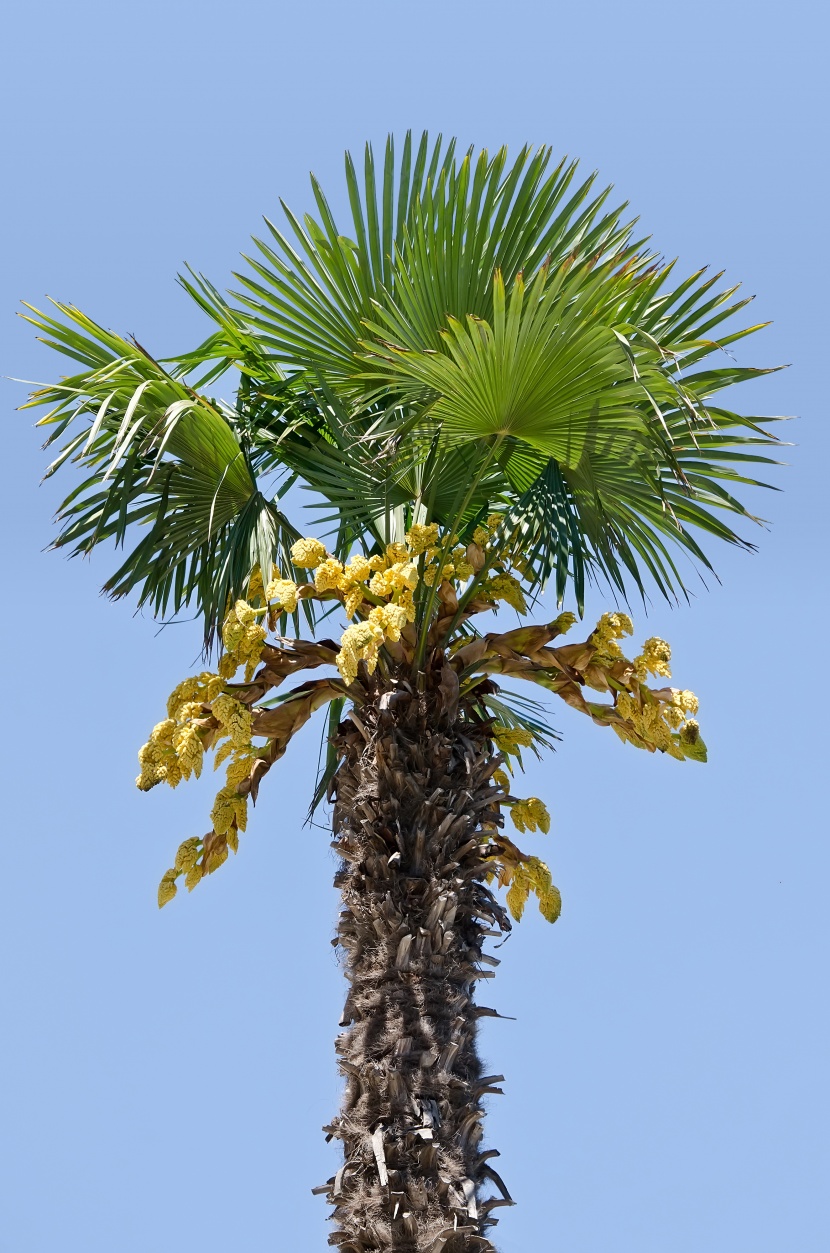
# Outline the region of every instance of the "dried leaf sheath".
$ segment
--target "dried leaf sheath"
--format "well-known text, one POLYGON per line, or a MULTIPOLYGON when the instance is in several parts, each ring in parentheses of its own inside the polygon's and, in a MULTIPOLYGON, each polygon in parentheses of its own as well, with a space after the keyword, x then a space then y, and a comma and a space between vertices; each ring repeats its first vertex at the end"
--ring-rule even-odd
POLYGON ((337 933, 349 988, 337 1050, 346 1090, 342 1111, 328 1129, 343 1142, 344 1164, 325 1189, 333 1205, 336 1230, 329 1241, 352 1253, 386 1250, 402 1253, 464 1253, 494 1248, 484 1234, 496 1221, 492 1211, 511 1200, 482 1152, 482 1098, 502 1076, 483 1077, 476 1045, 477 1021, 482 1012, 472 1000, 477 980, 492 977, 496 959, 483 953, 485 938, 510 929, 508 917, 484 881, 497 821, 492 741, 465 703, 447 708, 440 663, 427 670, 424 694, 416 698, 405 686, 375 686, 355 721, 342 722, 336 744, 342 760, 335 781, 334 844, 344 863, 336 878, 344 901, 337 933))

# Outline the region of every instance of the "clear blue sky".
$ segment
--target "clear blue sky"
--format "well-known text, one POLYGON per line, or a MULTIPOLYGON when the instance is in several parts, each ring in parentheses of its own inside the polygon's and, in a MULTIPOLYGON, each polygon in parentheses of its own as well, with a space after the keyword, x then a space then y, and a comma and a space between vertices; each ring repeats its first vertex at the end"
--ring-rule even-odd
MULTIPOLYGON (((690 268, 709 263, 758 295, 753 315, 776 322, 740 354, 746 364, 794 363, 791 370, 745 388, 745 407, 799 415, 779 493, 755 502, 774 523, 756 557, 717 553, 721 583, 675 612, 657 603, 637 628, 674 641, 677 682, 699 692, 708 767, 640 755, 563 707, 554 716, 566 740, 527 785, 549 801, 555 829, 533 848, 551 863, 565 906, 556 928, 530 917, 503 951, 504 965, 483 999, 519 1021, 492 1024, 483 1038, 489 1071, 505 1072, 507 1096, 494 1101, 488 1132, 518 1205, 496 1231, 503 1253, 552 1248, 568 1253, 821 1253, 828 1248, 827 719, 823 691, 827 620, 827 293, 826 14, 815 2, 466 3, 216 3, 148 0, 140 5, 47 1, 12 8, 4 19, 2 373, 36 380, 54 376, 59 365, 12 316, 18 300, 66 299, 161 354, 196 343, 205 330, 174 278, 186 260, 223 285, 261 214, 309 206, 309 168, 342 205, 342 149, 414 126, 490 147, 532 141, 578 156, 629 199, 662 250, 690 268)), ((4 812, 0 1250, 4 1253, 259 1253, 324 1249, 326 1204, 309 1192, 337 1168, 319 1130, 339 1100, 332 1045, 344 988, 330 941, 337 907, 327 833, 301 826, 318 756, 319 730, 306 734, 269 778, 238 859, 159 915, 154 890, 180 839, 204 831, 210 783, 141 795, 133 788, 136 750, 199 649, 194 623, 165 630, 96 595, 112 557, 81 564, 44 552, 57 491, 36 485, 44 463, 28 415, 13 413, 24 389, 4 385, 4 812)))

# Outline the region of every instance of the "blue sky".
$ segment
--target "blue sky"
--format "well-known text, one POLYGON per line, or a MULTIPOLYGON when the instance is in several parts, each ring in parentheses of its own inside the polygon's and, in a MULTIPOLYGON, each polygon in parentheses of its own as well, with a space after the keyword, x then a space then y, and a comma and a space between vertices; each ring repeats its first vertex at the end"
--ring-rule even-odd
MULTIPOLYGON (((773 527, 758 532, 759 554, 715 553, 721 580, 680 609, 637 610, 638 635, 662 634, 674 643, 676 681, 699 692, 708 766, 640 755, 563 707, 553 718, 566 737, 555 756, 531 768, 528 789, 549 801, 554 831, 534 844, 563 892, 564 913, 554 929, 532 916, 516 930, 484 999, 518 1020, 489 1025, 483 1043, 489 1070, 505 1073, 507 1096, 494 1101, 488 1134, 518 1205, 496 1230, 502 1253, 551 1246, 569 1253, 819 1252, 830 1246, 827 1200, 827 823, 823 676, 827 606, 825 350, 827 331, 825 14, 808 3, 607 4, 380 3, 142 4, 20 5, 5 18, 2 373, 41 381, 60 367, 13 316, 18 301, 59 297, 163 355, 199 341, 205 328, 174 280, 186 260, 223 286, 262 215, 310 207, 309 168, 342 206, 342 150, 413 126, 485 146, 549 143, 615 184, 662 250, 690 269, 707 263, 757 295, 752 317, 776 322, 740 351, 742 364, 793 363, 792 369, 743 388, 745 409, 798 415, 776 493, 754 499, 773 527)), ((212 781, 146 796, 134 791, 135 752, 200 648, 196 624, 165 629, 97 595, 114 560, 104 552, 83 565, 44 551, 61 484, 36 486, 45 462, 28 415, 13 412, 25 389, 7 382, 3 508, 5 833, 2 919, 4 1028, 0 1036, 0 1249, 9 1253, 214 1253, 325 1248, 325 1203, 309 1192, 337 1167, 320 1131, 339 1100, 332 1045, 344 989, 331 942, 337 905, 326 831, 302 827, 319 751, 319 727, 307 731, 269 778, 238 859, 159 915, 154 889, 180 839, 203 831, 212 781)), ((587 616, 608 605, 595 594, 587 616)))

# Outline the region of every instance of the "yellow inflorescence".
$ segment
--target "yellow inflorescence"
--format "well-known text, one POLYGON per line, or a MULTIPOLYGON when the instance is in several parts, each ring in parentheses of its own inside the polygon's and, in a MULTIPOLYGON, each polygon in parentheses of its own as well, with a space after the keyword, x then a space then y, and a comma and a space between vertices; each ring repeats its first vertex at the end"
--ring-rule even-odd
POLYGON ((510 574, 505 572, 492 576, 484 582, 483 589, 484 594, 495 600, 503 600, 518 612, 523 614, 527 612, 527 608, 520 582, 510 574))
POLYGON ((633 634, 633 624, 630 617, 626 614, 617 612, 610 612, 602 615, 591 637, 598 653, 603 656, 617 658, 623 655, 617 640, 624 636, 633 634))
POLYGON ((314 569, 324 561, 327 555, 325 546, 317 539, 304 538, 299 540, 291 547, 291 559, 298 568, 314 569))
POLYGON ((400 604, 393 603, 373 608, 368 616, 368 622, 380 628, 386 638, 393 642, 398 642, 401 637, 401 633, 409 620, 407 608, 400 604))
POLYGON ((451 562, 446 562, 439 568, 437 564, 431 564, 426 567, 424 571, 424 583, 429 587, 433 587, 436 583, 439 585, 454 578, 456 573, 455 565, 451 562))
POLYGON ((249 747, 251 742, 251 714, 249 709, 239 701, 230 695, 222 694, 212 702, 212 713, 219 723, 223 731, 229 738, 231 744, 237 749, 245 749, 249 747))
POLYGON ((265 591, 265 599, 270 604, 275 604, 279 611, 292 615, 296 610, 298 602, 298 585, 291 580, 275 576, 269 583, 265 591))
POLYGON ((314 572, 314 583, 316 591, 320 593, 339 590, 341 581, 344 573, 342 563, 334 558, 328 557, 316 566, 314 572))
POLYGON ((515 754, 520 747, 531 747, 533 740, 532 732, 524 728, 511 728, 497 724, 493 729, 493 737, 497 746, 501 752, 508 754, 515 754))
POLYGON ((650 674, 667 678, 671 677, 670 663, 671 659, 671 649, 669 644, 664 640, 658 637, 651 637, 645 641, 642 653, 633 660, 634 671, 638 679, 643 680, 650 674))
POLYGON ((513 823, 520 832, 534 832, 539 829, 546 834, 550 832, 550 816, 545 804, 538 798, 532 797, 525 800, 518 800, 511 806, 511 816, 513 823))
MULTIPOLYGON (((698 710, 698 702, 693 692, 673 692, 673 699, 668 703, 658 700, 646 690, 641 689, 639 696, 626 692, 618 692, 616 702, 617 712, 629 723, 638 737, 648 745, 664 752, 676 759, 683 760, 686 755, 680 744, 693 744, 699 739, 698 724, 687 717, 698 710), (679 744, 675 736, 674 732, 679 732, 679 744)), ((614 729, 622 740, 637 744, 637 739, 632 739, 627 729, 614 723, 614 729)))
MULTIPOLYGON (((206 745, 216 748, 215 768, 226 762, 226 779, 215 798, 211 815, 213 831, 202 840, 185 840, 159 887, 160 905, 173 897, 179 875, 189 889, 226 859, 246 827, 248 784, 259 778, 251 709, 227 688, 241 666, 248 686, 262 655, 268 622, 273 629, 277 613, 294 614, 302 597, 339 597, 351 622, 343 632, 335 662, 346 685, 356 682, 362 663, 370 675, 377 669, 381 648, 388 644, 390 658, 401 658, 400 645, 414 646, 416 607, 435 606, 437 614, 453 613, 454 591, 424 592, 448 581, 475 578, 474 593, 480 609, 504 601, 523 614, 527 609, 520 580, 511 571, 530 577, 520 551, 504 556, 520 543, 517 533, 499 540, 498 553, 493 538, 506 519, 492 513, 465 548, 456 535, 440 536, 438 524, 412 524, 405 539, 369 556, 354 554, 345 563, 328 552, 323 542, 307 537, 297 541, 290 552, 294 566, 314 572, 309 582, 299 585, 275 568, 266 587, 257 573, 249 581, 247 597, 230 604, 222 630, 223 651, 216 674, 207 672, 185 679, 169 697, 166 719, 157 724, 140 753, 139 787, 148 788, 164 780, 171 785, 200 772, 206 745)), ((623 740, 682 759, 687 756, 705 760, 706 752, 696 720, 698 698, 688 690, 663 688, 651 691, 644 680, 650 673, 670 678, 671 649, 663 639, 651 637, 633 662, 626 659, 618 641, 634 631, 630 617, 622 612, 604 613, 585 645, 572 646, 572 664, 589 686, 613 693, 614 705, 587 705, 577 689, 573 699, 596 720, 611 724, 623 740)), ((508 889, 508 906, 518 919, 531 892, 537 895, 542 913, 553 922, 562 905, 545 863, 523 856, 492 822, 493 839, 500 838, 502 852, 493 872, 508 889)), ((539 798, 512 799, 509 779, 522 749, 534 745, 534 732, 527 727, 495 724, 490 734, 507 767, 493 772, 497 808, 507 804, 519 832, 550 831, 550 813, 539 798)), ((545 628, 547 640, 570 629, 576 617, 564 612, 545 628)), ((517 632, 510 634, 521 655, 517 632)))
MULTIPOLYGON (((181 780, 201 773, 206 742, 216 749, 214 768, 227 761, 226 782, 216 795, 211 814, 213 830, 207 840, 188 839, 180 846, 173 869, 166 872, 159 887, 159 905, 165 905, 176 893, 176 879, 183 875, 189 890, 227 858, 229 848, 236 852, 239 832, 246 829, 248 798, 236 789, 250 774, 257 759, 252 737, 252 714, 248 707, 224 689, 241 665, 245 666, 247 683, 259 659, 266 632, 257 622, 257 611, 247 601, 237 600, 229 610, 221 631, 225 650, 217 673, 207 672, 182 680, 167 701, 168 717, 154 728, 147 743, 139 750, 140 774, 135 782, 144 791, 162 781, 175 787, 181 780)), ((275 579, 264 592, 251 585, 249 595, 278 601, 290 613, 293 582, 275 579)))
POLYGON ((341 648, 336 657, 336 662, 342 678, 347 684, 351 684, 357 677, 358 665, 361 660, 366 662, 369 673, 373 673, 377 664, 378 651, 385 638, 383 628, 373 622, 367 621, 348 626, 341 638, 341 648))
POLYGON ((409 551, 414 555, 419 555, 437 544, 439 528, 437 523, 425 525, 414 524, 406 535, 406 540, 409 551))
POLYGON ((344 576, 347 586, 368 582, 373 572, 373 567, 369 559, 362 555, 356 555, 349 559, 344 568, 344 576))
POLYGON ((225 653, 220 662, 219 671, 224 678, 231 678, 241 664, 245 666, 245 680, 249 681, 258 663, 267 633, 265 627, 257 623, 257 611, 247 602, 241 599, 236 601, 227 616, 222 628, 222 637, 225 653))
POLYGON ((561 897, 559 891, 552 883, 550 871, 546 864, 536 857, 530 857, 520 861, 514 865, 506 864, 502 871, 501 880, 511 884, 506 898, 508 907, 513 917, 520 922, 529 895, 533 892, 538 897, 539 909, 545 919, 551 923, 555 922, 561 912, 561 897))
POLYGON ((146 744, 142 746, 138 754, 141 772, 135 781, 140 790, 147 790, 164 781, 175 788, 182 779, 201 775, 203 749, 200 723, 209 713, 207 707, 221 691, 225 682, 221 675, 203 671, 200 675, 189 677, 176 686, 167 703, 168 718, 155 726, 146 744))
MULTIPOLYGON (((294 544, 290 553, 295 566, 313 570, 313 593, 320 596, 337 593, 342 599, 347 619, 360 619, 347 627, 341 639, 338 666, 346 683, 354 682, 360 661, 365 661, 371 673, 376 667, 379 650, 385 641, 396 643, 407 624, 416 621, 415 593, 420 583, 429 589, 454 580, 467 581, 491 561, 484 552, 504 518, 494 512, 475 531, 473 543, 465 547, 456 535, 441 537, 438 523, 412 523, 403 542, 390 542, 382 553, 352 556, 345 564, 329 553, 322 541, 306 536, 294 544)), ((495 604, 502 600, 521 612, 527 612, 520 581, 508 570, 511 565, 518 570, 522 559, 517 555, 514 560, 497 557, 494 569, 482 580, 480 594, 495 604)), ((303 592, 290 580, 282 579, 277 572, 265 592, 265 601, 275 602, 283 612, 293 612, 303 592)))
POLYGON ((419 578, 417 565, 411 561, 405 559, 392 561, 385 569, 379 570, 373 574, 369 587, 373 594, 383 597, 407 590, 412 591, 418 586, 419 578))

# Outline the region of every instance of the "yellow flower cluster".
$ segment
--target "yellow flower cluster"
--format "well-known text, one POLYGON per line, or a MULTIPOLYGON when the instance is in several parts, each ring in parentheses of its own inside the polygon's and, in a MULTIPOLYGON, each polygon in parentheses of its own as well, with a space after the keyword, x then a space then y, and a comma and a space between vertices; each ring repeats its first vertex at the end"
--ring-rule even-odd
POLYGON ((524 728, 511 728, 501 725, 496 725, 493 729, 493 738, 500 751, 509 755, 515 754, 520 747, 530 747, 533 743, 533 735, 531 731, 524 728))
POLYGON ((550 871, 546 864, 536 857, 530 857, 512 865, 505 865, 501 877, 502 881, 511 883, 506 899, 509 911, 516 920, 520 921, 530 893, 535 893, 538 899, 539 909, 545 919, 553 924, 561 914, 561 897, 557 888, 552 884, 550 871))
POLYGON ((626 614, 617 612, 610 612, 602 615, 591 636, 596 651, 602 656, 617 658, 622 657, 622 650, 616 641, 624 636, 633 634, 633 624, 630 617, 626 614))
POLYGON ((291 580, 277 576, 271 579, 264 593, 265 599, 270 605, 274 604, 282 613, 293 614, 296 610, 298 602, 298 586, 291 580))
POLYGON ((250 680, 258 663, 266 636, 266 629, 257 622, 257 611, 247 602, 241 599, 236 601, 225 619, 222 629, 222 639, 225 651, 219 663, 219 672, 225 678, 232 678, 240 665, 245 665, 245 682, 250 680))
POLYGON ((699 709, 699 702, 697 696, 689 690, 684 690, 672 689, 672 703, 685 713, 692 714, 696 714, 699 709))
POLYGON ((182 779, 200 775, 204 750, 200 732, 194 721, 206 717, 204 706, 210 704, 222 690, 225 682, 221 675, 209 672, 184 679, 168 697, 167 708, 168 717, 154 727, 147 743, 142 746, 138 755, 141 772, 136 780, 137 787, 145 792, 163 781, 175 788, 182 779))
MULTIPOLYGON (((687 719, 689 714, 698 712, 698 701, 693 692, 673 690, 672 700, 665 703, 641 692, 639 698, 627 692, 617 693, 616 710, 628 721, 636 734, 649 745, 666 753, 676 759, 682 760, 685 755, 672 733, 680 729, 680 743, 695 744, 699 738, 699 728, 697 723, 687 719)), ((632 739, 625 729, 613 723, 616 732, 624 741, 632 739)))
POLYGON ((190 892, 205 874, 204 864, 198 864, 204 848, 204 843, 201 839, 194 837, 186 840, 181 844, 176 854, 174 866, 166 872, 159 885, 158 894, 158 902, 160 909, 177 894, 176 879, 182 875, 185 875, 185 885, 190 892))
MULTIPOLYGON (((210 815, 213 829, 219 835, 228 835, 233 827, 239 831, 245 831, 247 823, 247 797, 241 796, 236 792, 236 784, 228 784, 217 793, 210 815)), ((244 762, 237 760, 230 765, 245 766, 243 778, 247 776, 251 761, 244 762)))
POLYGON ((425 525, 414 524, 406 534, 406 541, 409 551, 414 555, 420 555, 438 543, 438 536, 439 528, 437 523, 425 525))
POLYGON ((355 555, 349 559, 344 568, 344 576, 349 584, 364 583, 369 580, 375 568, 371 560, 362 555, 355 555))
POLYGON ((436 560, 427 565, 424 570, 424 582, 428 587, 432 587, 437 583, 440 587, 440 584, 446 581, 448 582, 456 576, 456 567, 454 562, 445 562, 439 567, 436 560))
POLYGON ((667 678, 671 677, 670 663, 671 659, 671 649, 669 644, 664 640, 658 637, 651 637, 644 642, 642 653, 634 659, 633 665, 635 674, 638 679, 644 680, 649 673, 667 678))
POLYGON ((311 538, 304 538, 299 540, 292 546, 291 553, 292 562, 299 568, 314 569, 326 559, 327 554, 325 546, 318 540, 311 538))
POLYGON ((558 615, 553 624, 560 634, 565 634, 569 632, 578 620, 577 615, 570 611, 564 611, 558 615))
POLYGON ((203 704, 210 703, 223 689, 225 681, 220 675, 210 672, 202 672, 201 674, 187 678, 179 683, 168 699, 167 704, 168 717, 174 719, 179 718, 183 707, 196 703, 203 704))
POLYGON ((376 667, 379 649, 385 638, 383 629, 376 622, 367 621, 353 624, 346 628, 341 638, 341 648, 336 657, 336 663, 342 678, 347 684, 351 684, 357 677, 358 665, 361 660, 366 662, 369 673, 373 673, 376 667))
POLYGON ((663 711, 663 716, 668 725, 674 729, 681 728, 688 716, 698 713, 699 704, 697 696, 692 691, 673 689, 671 703, 664 706, 663 711))
POLYGON ((379 627, 386 637, 393 642, 400 641, 401 633, 410 619, 408 607, 398 602, 375 607, 371 611, 367 621, 379 627))
MULTIPOLYGON (((377 614, 383 600, 405 611, 406 622, 415 622, 415 591, 421 579, 428 588, 453 579, 467 580, 484 566, 483 548, 501 524, 502 515, 490 514, 485 525, 476 529, 475 542, 466 549, 455 536, 442 546, 437 523, 413 523, 402 542, 389 543, 383 553, 353 556, 346 564, 329 554, 321 541, 307 536, 295 543, 290 554, 295 565, 314 570, 314 590, 319 596, 334 592, 342 598, 348 619, 364 619, 348 627, 342 638, 338 664, 342 676, 348 683, 354 680, 359 662, 364 659, 372 672, 384 639, 397 640, 403 627, 402 615, 377 614)), ((522 613, 527 609, 519 580, 505 570, 497 570, 482 586, 482 594, 494 601, 504 600, 522 613)), ((299 590, 290 580, 274 579, 266 591, 267 599, 275 598, 289 612, 295 608, 299 590)))
POLYGON ((228 694, 222 694, 212 702, 212 713, 219 723, 223 733, 229 737, 229 741, 234 749, 246 749, 250 747, 252 730, 251 723, 251 713, 249 709, 234 697, 228 694))
POLYGON ((347 627, 342 637, 337 662, 342 678, 349 683, 354 682, 360 660, 365 661, 371 673, 376 668, 379 649, 385 640, 398 641, 405 626, 415 618, 414 592, 419 582, 419 573, 415 558, 431 551, 438 538, 438 524, 416 525, 407 534, 406 543, 390 543, 382 554, 352 556, 345 564, 329 554, 321 542, 311 538, 300 539, 292 548, 292 560, 298 565, 314 569, 314 588, 318 595, 334 592, 342 597, 347 617, 353 618, 360 614, 366 618, 347 627), (389 603, 378 604, 378 599, 389 603))
POLYGON ((373 594, 380 597, 392 595, 396 592, 413 591, 417 586, 419 579, 417 566, 408 559, 392 561, 385 569, 379 569, 373 575, 369 587, 373 594))
MULTIPOLYGON (((176 895, 176 879, 182 875, 189 890, 227 858, 229 849, 238 850, 238 833, 247 829, 247 797, 239 794, 238 787, 248 777, 256 761, 256 750, 252 740, 252 715, 249 707, 223 689, 240 664, 246 665, 246 680, 250 678, 261 653, 266 630, 256 624, 257 611, 246 601, 238 600, 231 608, 223 624, 222 637, 226 651, 220 662, 220 674, 208 672, 182 680, 167 701, 168 718, 155 727, 148 742, 139 752, 141 771, 136 784, 145 790, 164 780, 175 787, 181 779, 201 773, 205 739, 216 749, 214 769, 227 760, 226 782, 216 795, 211 813, 213 832, 204 840, 186 839, 179 848, 174 867, 166 872, 159 886, 158 902, 161 907, 176 895)), ((252 579, 248 595, 269 598, 273 597, 275 579, 264 594, 252 579)), ((290 599, 283 588, 276 588, 284 606, 290 599)))
POLYGON ((476 527, 473 537, 473 542, 482 548, 486 546, 500 525, 503 520, 502 515, 493 513, 488 516, 485 525, 476 527))
POLYGON ((550 832, 550 815, 545 805, 539 798, 531 797, 525 800, 518 800, 511 806, 511 817, 514 825, 521 833, 539 830, 546 834, 550 832))
POLYGON ((506 572, 494 574, 482 584, 482 594, 490 599, 504 601, 522 615, 528 611, 520 583, 514 576, 506 572))
POLYGON ((334 558, 328 557, 315 567, 314 574, 314 583, 316 591, 321 594, 330 591, 336 591, 341 590, 341 583, 343 579, 344 571, 343 564, 334 558))

